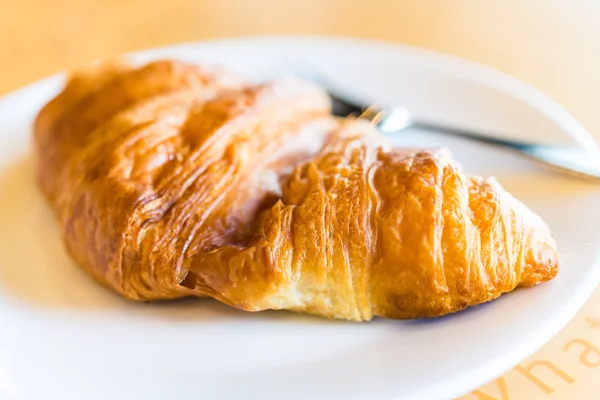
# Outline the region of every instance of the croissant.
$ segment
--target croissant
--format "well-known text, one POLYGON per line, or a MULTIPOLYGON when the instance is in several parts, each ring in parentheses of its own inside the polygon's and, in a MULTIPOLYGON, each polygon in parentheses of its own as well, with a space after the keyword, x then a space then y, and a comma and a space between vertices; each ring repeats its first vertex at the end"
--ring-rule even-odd
POLYGON ((290 79, 255 86, 227 71, 167 60, 136 67, 125 64, 102 64, 73 75, 62 92, 41 110, 33 127, 39 185, 56 212, 68 253, 97 280, 130 300, 151 300, 209 296, 241 310, 285 309, 333 318, 366 321, 375 316, 400 319, 440 316, 494 299, 518 286, 530 286, 553 278, 559 269, 556 246, 545 223, 492 179, 465 176, 446 151, 394 147, 373 127, 361 119, 332 117, 327 93, 309 83, 290 79))

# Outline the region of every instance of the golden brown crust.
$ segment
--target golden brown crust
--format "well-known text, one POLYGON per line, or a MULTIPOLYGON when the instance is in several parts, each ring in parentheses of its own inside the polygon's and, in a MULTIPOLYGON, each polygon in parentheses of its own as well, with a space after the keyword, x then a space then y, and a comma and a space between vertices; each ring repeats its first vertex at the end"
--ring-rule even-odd
POLYGON ((209 72, 199 67, 171 61, 160 61, 138 68, 123 66, 101 68, 71 80, 64 91, 42 110, 34 126, 40 184, 57 211, 69 253, 98 280, 131 299, 166 299, 187 296, 210 296, 243 310, 286 309, 351 320, 369 320, 374 316, 410 318, 442 315, 493 299, 519 285, 529 286, 555 277, 558 265, 556 248, 543 221, 491 180, 465 177, 443 152, 390 148, 379 134, 362 121, 331 118, 326 94, 304 82, 286 81, 252 87, 225 72, 209 72))

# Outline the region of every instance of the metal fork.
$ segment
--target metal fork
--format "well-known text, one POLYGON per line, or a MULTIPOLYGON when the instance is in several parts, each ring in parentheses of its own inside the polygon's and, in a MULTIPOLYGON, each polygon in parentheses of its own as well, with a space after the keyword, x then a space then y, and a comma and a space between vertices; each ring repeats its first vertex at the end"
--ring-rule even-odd
POLYGON ((332 110, 334 115, 344 117, 352 115, 369 120, 383 132, 389 134, 396 134, 409 128, 422 130, 459 137, 491 145, 510 149, 533 160, 563 172, 600 182, 600 154, 573 147, 548 146, 499 138, 494 136, 455 127, 416 119, 408 109, 402 107, 382 108, 366 105, 355 96, 345 92, 320 75, 295 68, 294 73, 302 78, 311 80, 324 88, 328 93, 332 102, 332 110))

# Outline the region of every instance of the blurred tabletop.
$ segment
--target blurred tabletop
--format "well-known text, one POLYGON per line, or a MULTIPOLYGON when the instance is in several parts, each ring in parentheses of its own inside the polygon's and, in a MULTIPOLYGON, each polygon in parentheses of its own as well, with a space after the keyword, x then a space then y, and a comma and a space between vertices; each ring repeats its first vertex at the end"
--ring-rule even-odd
MULTIPOLYGON (((523 80, 558 101, 599 140, 600 133, 600 0, 523 0, 515 1, 435 0, 210 0, 0 0, 0 96, 36 80, 59 71, 76 67, 94 59, 113 56, 129 51, 183 42, 238 36, 273 34, 329 34, 380 39, 438 50, 489 65, 523 80)), ((575 319, 545 347, 503 376, 466 396, 463 400, 572 399, 600 399, 600 290, 597 291, 575 319)))

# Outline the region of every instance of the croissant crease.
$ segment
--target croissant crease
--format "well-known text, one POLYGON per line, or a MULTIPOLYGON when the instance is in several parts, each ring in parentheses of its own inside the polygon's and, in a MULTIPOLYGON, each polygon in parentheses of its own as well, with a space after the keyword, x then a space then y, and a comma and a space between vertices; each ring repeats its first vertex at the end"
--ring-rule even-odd
POLYGON ((440 316, 497 298, 518 286, 530 286, 553 278, 559 269, 556 246, 545 223, 492 179, 465 176, 446 151, 394 147, 374 128, 361 119, 332 117, 328 95, 323 90, 304 81, 286 80, 253 86, 230 72, 172 61, 155 61, 139 68, 124 64, 100 64, 72 76, 63 91, 40 111, 34 126, 38 184, 56 211, 68 253, 98 281, 131 300, 151 300, 209 296, 241 310, 283 309, 363 322, 377 316, 398 319, 440 316))

